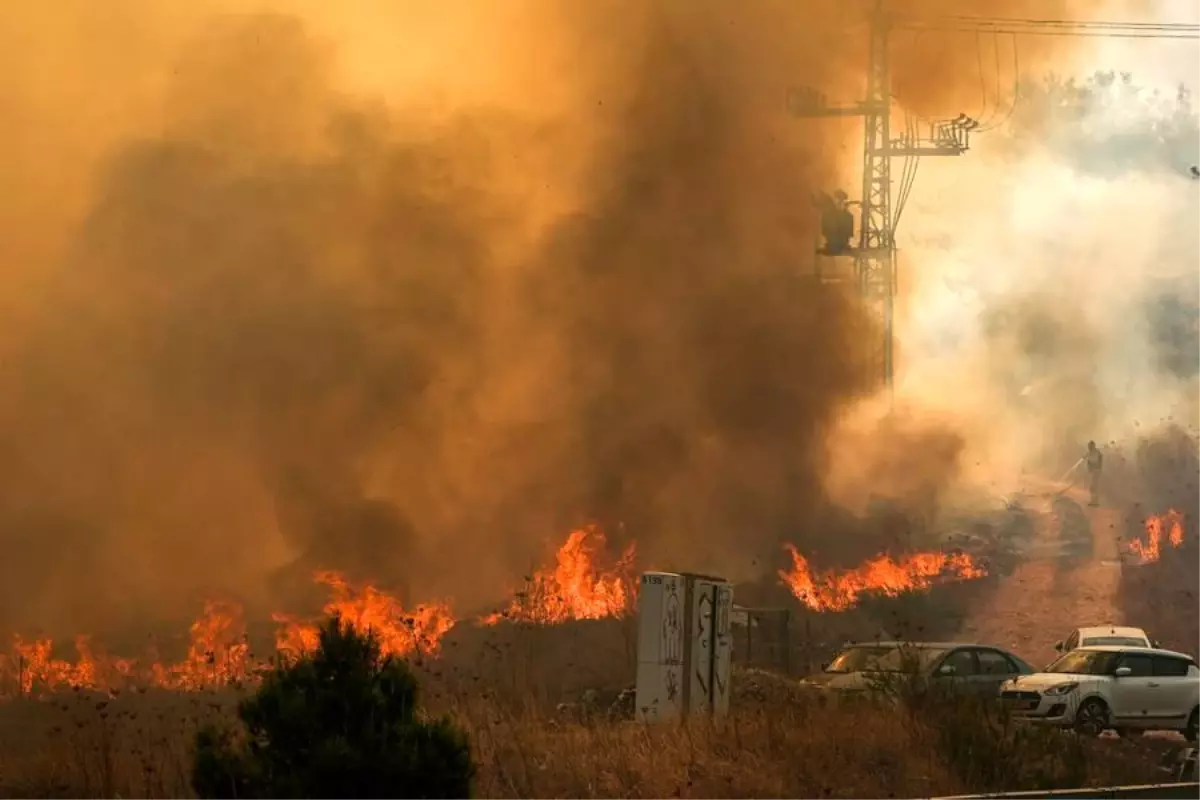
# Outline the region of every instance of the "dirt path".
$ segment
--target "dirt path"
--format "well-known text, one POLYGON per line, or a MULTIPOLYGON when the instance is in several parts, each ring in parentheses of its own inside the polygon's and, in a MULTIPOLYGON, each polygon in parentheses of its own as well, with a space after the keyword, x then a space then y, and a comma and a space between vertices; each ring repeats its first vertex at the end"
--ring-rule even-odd
POLYGON ((1123 622, 1117 599, 1121 575, 1117 544, 1121 518, 1116 509, 1087 507, 1085 492, 1076 491, 1064 493, 1038 521, 1037 539, 1043 554, 1019 565, 990 595, 969 613, 958 638, 1005 646, 1037 666, 1047 663, 1056 655, 1053 645, 1077 626, 1123 622))

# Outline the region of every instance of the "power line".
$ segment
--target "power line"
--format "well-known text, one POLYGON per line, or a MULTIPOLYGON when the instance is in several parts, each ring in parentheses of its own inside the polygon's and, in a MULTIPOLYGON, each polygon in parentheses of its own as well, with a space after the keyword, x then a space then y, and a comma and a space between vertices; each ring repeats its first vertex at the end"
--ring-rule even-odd
POLYGON ((981 33, 992 33, 995 45, 997 97, 997 107, 989 118, 982 121, 977 133, 984 133, 1001 127, 1012 117, 1018 101, 1020 73, 1018 35, 1073 36, 1107 38, 1200 40, 1200 25, 1180 23, 1129 23, 1102 21, 1080 21, 1053 19, 993 18, 956 15, 923 20, 911 19, 898 22, 897 26, 914 31, 915 35, 934 31, 971 33, 975 35, 983 108, 987 107, 986 82, 983 77, 981 33), (1013 86, 1012 99, 1007 112, 1001 120, 994 120, 998 113, 1000 72, 999 67, 999 38, 1002 34, 1010 37, 1013 49, 1013 86))
POLYGON ((992 34, 994 68, 995 78, 995 113, 990 119, 985 122, 981 122, 982 127, 986 127, 995 122, 995 116, 1000 113, 1001 83, 1000 52, 1000 35, 994 32, 992 34))
MULTIPOLYGON (((982 29, 999 34, 1097 38, 1175 40, 1200 40, 1200 29, 1194 32, 1177 34, 1159 33, 1119 32, 1057 29, 1008 28, 988 28, 982 29)), ((972 33, 981 28, 922 25, 918 26, 904 25, 924 31, 956 32, 972 33)))
MULTIPOLYGON (((799 117, 864 118, 863 170, 857 246, 850 247, 845 239, 834 250, 827 235, 825 248, 816 250, 818 255, 848 255, 854 257, 854 279, 863 304, 879 314, 883 335, 877 363, 883 381, 890 389, 894 375, 893 324, 897 266, 895 232, 911 194, 920 162, 924 156, 957 156, 968 151, 970 134, 982 127, 978 121, 964 114, 930 126, 929 138, 923 139, 916 133, 913 114, 905 114, 906 133, 898 139, 891 138, 890 119, 892 94, 888 47, 890 33, 898 29, 914 32, 914 45, 924 32, 954 31, 975 34, 984 107, 987 111, 987 83, 982 64, 982 33, 992 34, 995 45, 997 110, 1000 95, 999 44, 1001 36, 1012 37, 1014 98, 1003 120, 988 119, 991 129, 1004 124, 1013 113, 1019 98, 1019 35, 1154 39, 1200 39, 1200 26, 1165 23, 1135 24, 1044 19, 1010 19, 975 17, 890 18, 884 10, 884 0, 874 0, 869 32, 866 91, 862 99, 846 105, 831 105, 825 95, 811 87, 788 91, 788 111, 799 117), (904 158, 895 205, 892 196, 892 159, 904 158)), ((818 280, 824 280, 819 260, 813 269, 818 280)), ((833 221, 842 225, 840 215, 833 221)))
MULTIPOLYGON (((1010 104, 1008 110, 1003 119, 982 127, 975 132, 984 133, 1001 127, 1007 123, 1013 115, 1019 99, 1020 82, 1019 51, 1016 36, 1012 36, 1013 72, 1013 84, 1010 104)), ((998 65, 999 57, 999 38, 996 42, 997 46, 996 56, 998 65)), ((997 89, 999 86, 999 70, 997 66, 997 89)))
MULTIPOLYGON (((920 162, 920 155, 905 156, 903 164, 899 190, 898 189, 896 209, 892 221, 892 233, 897 229, 913 185, 920 162)), ((905 118, 906 134, 909 144, 917 140, 916 124, 913 120, 913 115, 906 111, 905 118)))
POLYGON ((987 17, 966 15, 942 15, 933 19, 974 23, 1028 25, 1033 26, 1057 26, 1137 29, 1179 29, 1194 30, 1200 28, 1200 24, 1172 22, 1123 22, 1091 20, 1038 19, 1022 18, 987 17))
MULTIPOLYGON (((982 52, 981 32, 976 30, 975 39, 978 72, 979 76, 981 93, 981 104, 979 112, 973 116, 983 124, 984 113, 986 112, 988 100, 984 72, 982 52)), ((994 108, 993 115, 996 113, 994 108)))
POLYGON ((1149 23, 1078 20, 979 17, 956 15, 948 15, 925 19, 915 18, 902 18, 895 21, 897 26, 911 29, 968 32, 990 32, 996 34, 1060 36, 1084 36, 1108 38, 1120 38, 1195 39, 1200 38, 1200 25, 1187 23, 1149 23))
POLYGON ((1013 24, 1004 20, 971 22, 950 20, 911 20, 896 21, 897 27, 926 32, 937 31, 946 32, 979 33, 1076 37, 1121 38, 1181 39, 1200 39, 1200 26, 1171 26, 1141 27, 1121 25, 1031 25, 1013 24))

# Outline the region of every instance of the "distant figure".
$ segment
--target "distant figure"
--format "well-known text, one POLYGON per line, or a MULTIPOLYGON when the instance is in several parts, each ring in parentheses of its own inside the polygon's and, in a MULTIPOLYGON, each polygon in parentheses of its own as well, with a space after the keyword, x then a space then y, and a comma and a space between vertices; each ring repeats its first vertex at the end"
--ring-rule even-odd
POLYGON ((1190 168, 1191 177, 1195 178, 1200 178, 1200 167, 1193 165, 1190 168))
POLYGON ((1090 498, 1089 505, 1094 507, 1099 505, 1099 485, 1103 462, 1103 456, 1096 446, 1095 441, 1089 441, 1085 458, 1089 476, 1090 498))

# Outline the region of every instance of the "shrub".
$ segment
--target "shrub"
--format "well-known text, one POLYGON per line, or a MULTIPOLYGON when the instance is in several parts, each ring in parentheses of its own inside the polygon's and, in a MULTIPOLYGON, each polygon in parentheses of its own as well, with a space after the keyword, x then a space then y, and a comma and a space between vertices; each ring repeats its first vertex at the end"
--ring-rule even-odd
POLYGON ((1084 744, 1075 734, 1029 725, 1016 720, 995 695, 970 691, 970 687, 929 679, 912 656, 900 673, 878 676, 872 688, 896 704, 910 727, 915 740, 927 742, 939 755, 943 764, 973 791, 1049 790, 1077 788, 1086 781, 1088 764, 1084 744))
POLYGON ((316 651, 278 666, 266 675, 258 692, 238 705, 239 729, 204 728, 197 736, 192 782, 199 797, 305 797, 420 798, 469 797, 474 771, 466 736, 444 719, 430 721, 417 717, 417 683, 405 662, 382 656, 376 635, 359 632, 334 617, 322 628, 316 651))
POLYGON ((940 713, 936 722, 931 720, 938 749, 948 766, 968 785, 982 791, 1049 790, 1076 788, 1084 784, 1087 774, 1087 757, 1082 740, 1073 733, 1039 727, 1017 721, 995 699, 968 695, 940 703, 940 713))

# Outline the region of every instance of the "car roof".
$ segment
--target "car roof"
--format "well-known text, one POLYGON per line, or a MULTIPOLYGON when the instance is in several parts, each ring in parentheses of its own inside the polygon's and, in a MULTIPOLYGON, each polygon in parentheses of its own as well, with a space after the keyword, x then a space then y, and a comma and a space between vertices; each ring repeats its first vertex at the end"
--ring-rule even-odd
POLYGON ((1148 637, 1143 629, 1134 627, 1105 625, 1107 626, 1100 626, 1082 627, 1077 630, 1081 638, 1085 638, 1095 636, 1120 636, 1146 638, 1148 637))
POLYGON ((1192 656, 1183 653, 1161 649, 1141 647, 1117 645, 1096 645, 1078 648, 1078 650, 1093 652, 1132 653, 1151 655, 1166 655, 1188 660, 1193 660, 1192 656))

